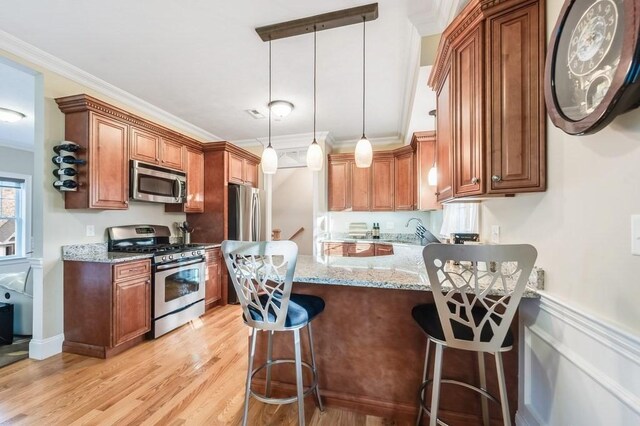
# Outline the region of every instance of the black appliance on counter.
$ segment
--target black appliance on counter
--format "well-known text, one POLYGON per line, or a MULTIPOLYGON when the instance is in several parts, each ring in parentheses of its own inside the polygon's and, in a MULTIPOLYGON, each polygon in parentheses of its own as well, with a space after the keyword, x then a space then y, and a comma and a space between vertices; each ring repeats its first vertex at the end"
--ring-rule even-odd
POLYGON ((156 338, 204 314, 205 308, 205 248, 198 244, 170 244, 171 233, 167 226, 157 225, 132 225, 108 228, 108 248, 109 252, 144 253, 152 254, 152 328, 148 337, 156 338))
POLYGON ((451 236, 451 240, 453 244, 463 244, 467 242, 479 242, 479 234, 477 233, 452 233, 451 236))

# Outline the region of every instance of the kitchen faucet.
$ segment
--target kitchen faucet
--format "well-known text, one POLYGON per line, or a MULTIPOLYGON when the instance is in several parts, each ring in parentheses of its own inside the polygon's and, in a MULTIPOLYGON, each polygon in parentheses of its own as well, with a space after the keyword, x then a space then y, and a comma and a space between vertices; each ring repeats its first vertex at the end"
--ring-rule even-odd
POLYGON ((425 228, 421 219, 416 217, 411 217, 407 222, 405 226, 405 227, 409 227, 410 222, 414 220, 415 220, 419 223, 416 225, 416 229, 415 233, 416 237, 420 240, 420 244, 423 245, 423 246, 427 244, 427 239, 425 235, 426 231, 426 228, 425 228))

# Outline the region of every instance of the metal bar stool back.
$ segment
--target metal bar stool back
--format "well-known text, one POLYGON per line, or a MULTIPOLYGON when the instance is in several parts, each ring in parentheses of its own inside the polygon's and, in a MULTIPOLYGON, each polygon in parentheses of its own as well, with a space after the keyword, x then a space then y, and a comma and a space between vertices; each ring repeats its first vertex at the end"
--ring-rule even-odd
POLYGON ((247 425, 249 400, 251 395, 263 403, 277 404, 298 403, 298 418, 300 426, 305 423, 304 410, 304 397, 314 391, 319 408, 323 410, 318 385, 318 378, 313 345, 311 321, 324 310, 324 301, 319 297, 292 293, 293 278, 297 261, 298 247, 293 241, 260 242, 228 241, 222 243, 222 254, 243 311, 243 320, 252 329, 249 352, 249 362, 245 388, 245 399, 242 425, 247 425), (271 366, 284 363, 294 363, 296 371, 296 396, 284 398, 271 398, 271 366), (295 359, 272 359, 273 333, 283 331, 293 331, 295 359), (268 335, 267 358, 266 362, 257 368, 253 367, 257 336, 257 331, 266 331, 268 335), (311 357, 311 364, 302 360, 300 329, 307 327, 311 357), (266 389, 263 395, 251 389, 252 380, 257 373, 266 370, 266 389), (304 389, 302 367, 310 369, 313 379, 307 390, 304 389))
POLYGON ((417 423, 420 423, 423 410, 430 414, 430 425, 443 424, 437 417, 441 383, 457 384, 479 392, 482 396, 483 421, 486 426, 489 421, 488 400, 499 401, 486 391, 484 351, 495 355, 504 425, 510 423, 510 418, 501 353, 512 349, 513 337, 509 330, 512 321, 526 287, 537 256, 537 250, 532 245, 460 245, 430 244, 423 249, 423 256, 433 294, 435 304, 421 305, 414 307, 412 315, 428 336, 422 385, 420 389, 420 410, 417 423), (477 351, 480 375, 480 387, 447 379, 441 377, 443 347, 477 351), (435 360, 433 380, 426 380, 430 341, 435 343, 435 360), (424 405, 425 390, 429 383, 433 383, 430 412, 424 405))

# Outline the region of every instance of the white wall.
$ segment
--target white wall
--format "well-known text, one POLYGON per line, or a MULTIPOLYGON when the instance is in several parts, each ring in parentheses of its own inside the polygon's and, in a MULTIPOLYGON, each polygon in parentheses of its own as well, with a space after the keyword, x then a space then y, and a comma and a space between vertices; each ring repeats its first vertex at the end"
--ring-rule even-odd
POLYGON ((31 176, 33 175, 34 167, 34 155, 32 151, 18 149, 10 147, 0 146, 0 173, 5 172, 23 174, 31 176))
MULTIPOLYGON (((630 216, 640 212, 640 108, 617 118, 609 127, 593 135, 576 137, 567 135, 548 122, 548 190, 544 193, 532 195, 518 195, 514 198, 486 201, 482 203, 482 235, 489 238, 491 225, 498 224, 503 228, 501 242, 527 242, 536 246, 539 252, 537 264, 546 270, 545 286, 548 292, 585 311, 595 313, 636 333, 640 333, 640 310, 637 303, 640 298, 640 257, 630 255, 630 216)), ((552 30, 563 2, 559 0, 547 0, 548 35, 552 30)))
POLYGON ((311 255, 313 251, 313 172, 306 168, 279 169, 273 177, 273 191, 272 228, 282 230, 281 239, 288 239, 302 226, 305 230, 293 240, 298 244, 300 254, 311 255))
POLYGON ((414 234, 416 227, 416 222, 414 221, 406 228, 407 221, 412 217, 416 217, 422 220, 425 227, 437 235, 432 227, 431 212, 416 211, 398 212, 329 212, 329 222, 330 232, 335 233, 346 233, 350 222, 366 222, 371 231, 374 222, 380 223, 381 233, 414 234))

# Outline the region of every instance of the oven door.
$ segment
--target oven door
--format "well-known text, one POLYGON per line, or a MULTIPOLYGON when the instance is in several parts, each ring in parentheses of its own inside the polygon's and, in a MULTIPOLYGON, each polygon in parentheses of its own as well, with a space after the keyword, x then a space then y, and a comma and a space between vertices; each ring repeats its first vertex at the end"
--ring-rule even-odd
POLYGON ((204 299, 205 295, 205 264, 204 259, 198 259, 174 264, 163 264, 155 266, 154 285, 154 320, 173 312, 178 311, 194 303, 204 299))
POLYGON ((184 203, 186 200, 186 176, 184 173, 138 162, 139 161, 131 161, 131 198, 136 200, 165 203, 184 203))

